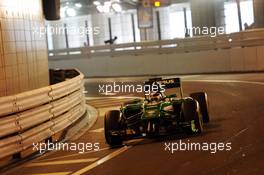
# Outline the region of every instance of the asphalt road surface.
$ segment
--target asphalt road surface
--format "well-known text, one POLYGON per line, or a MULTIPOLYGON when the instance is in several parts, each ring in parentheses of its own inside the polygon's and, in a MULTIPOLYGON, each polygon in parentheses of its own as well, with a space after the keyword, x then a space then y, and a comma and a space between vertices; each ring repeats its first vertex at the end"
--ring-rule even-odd
POLYGON ((4 174, 25 175, 23 174, 46 175, 87 174, 92 175, 144 175, 148 174, 155 175, 190 175, 194 174, 205 175, 259 175, 264 174, 263 164, 264 160, 264 74, 235 74, 231 75, 199 75, 183 77, 183 87, 185 95, 197 91, 207 91, 210 105, 210 115, 211 119, 210 123, 205 125, 203 134, 191 137, 183 134, 156 139, 137 139, 125 142, 125 146, 117 148, 111 148, 105 143, 103 125, 103 118, 105 111, 112 109, 118 109, 121 103, 135 96, 141 96, 141 94, 135 94, 126 93, 122 94, 114 93, 106 95, 97 92, 99 84, 112 83, 115 81, 136 84, 141 84, 147 77, 140 78, 106 79, 97 79, 87 80, 86 85, 88 103, 96 107, 99 111, 100 115, 95 125, 74 143, 89 143, 93 144, 98 143, 100 149, 88 151, 84 153, 79 153, 76 151, 53 151, 10 170, 4 174), (181 143, 195 143, 212 145, 217 144, 225 144, 230 143, 231 150, 225 150, 219 149, 216 153, 212 153, 212 149, 208 150, 181 150, 169 151, 166 145, 178 145, 181 143))

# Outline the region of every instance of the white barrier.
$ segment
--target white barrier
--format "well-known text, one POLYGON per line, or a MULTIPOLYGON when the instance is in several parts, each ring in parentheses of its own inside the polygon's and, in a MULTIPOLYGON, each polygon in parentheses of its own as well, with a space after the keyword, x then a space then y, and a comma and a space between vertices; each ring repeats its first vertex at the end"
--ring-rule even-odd
POLYGON ((23 131, 31 127, 42 123, 51 119, 53 116, 52 111, 51 113, 52 106, 51 104, 47 104, 39 107, 33 108, 35 109, 28 110, 24 112, 22 112, 18 114, 18 118, 17 120, 19 125, 23 131))
POLYGON ((49 96, 49 91, 50 93, 51 89, 50 87, 45 87, 40 89, 34 90, 19 94, 15 96, 16 98, 16 104, 19 110, 20 111, 21 111, 33 108, 49 102, 49 101, 53 98, 49 96))
POLYGON ((14 136, 12 137, 11 137, 3 139, 0 140, 0 157, 2 158, 7 156, 12 155, 21 151, 22 151, 23 147, 22 149, 21 140, 22 140, 20 136, 14 136))
POLYGON ((222 35, 215 37, 206 36, 189 38, 182 39, 178 39, 155 41, 148 41, 131 43, 108 45, 73 48, 54 50, 49 50, 49 57, 52 59, 68 59, 83 58, 83 56, 89 57, 104 56, 135 55, 143 54, 148 53, 163 53, 178 52, 176 53, 185 52, 194 52, 208 50, 213 50, 230 48, 239 47, 244 47, 257 46, 264 45, 264 29, 254 29, 230 34, 222 35))
POLYGON ((81 117, 85 113, 86 109, 84 105, 85 98, 83 92, 84 86, 83 81, 84 75, 79 72, 78 76, 60 83, 47 87, 19 94, 13 96, 3 97, 0 98, 0 158, 3 158, 7 156, 13 155, 33 146, 33 143, 40 142, 63 130, 72 124, 81 117))
POLYGON ((10 96, 6 97, 0 97, 0 117, 8 114, 13 113, 18 111, 18 109, 15 104, 16 97, 14 96, 10 96))
POLYGON ((82 71, 87 77, 106 76, 128 76, 151 75, 185 74, 204 73, 234 72, 257 71, 264 71, 264 29, 257 30, 252 30, 226 35, 221 35, 214 38, 210 37, 201 37, 156 41, 142 42, 138 43, 118 44, 80 48, 66 49, 50 51, 49 66, 52 68, 60 67, 67 68, 75 67, 82 71))
POLYGON ((15 132, 17 132, 21 129, 20 128, 17 122, 17 117, 19 116, 15 115, 11 115, 11 116, 3 118, 0 118, 0 137, 2 137, 6 136, 15 132))

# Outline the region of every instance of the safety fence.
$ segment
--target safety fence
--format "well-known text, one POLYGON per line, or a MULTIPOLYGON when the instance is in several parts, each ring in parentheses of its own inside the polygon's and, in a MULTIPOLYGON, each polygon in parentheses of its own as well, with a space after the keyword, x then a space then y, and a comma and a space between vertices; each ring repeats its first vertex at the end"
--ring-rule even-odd
MULTIPOLYGON (((21 152, 33 146, 33 143, 38 143, 52 137, 52 136, 68 127, 84 115, 86 111, 85 102, 85 98, 83 93, 84 87, 83 74, 78 71, 74 71, 77 76, 68 79, 67 76, 65 81, 46 87, 11 96, 0 97, 0 158, 19 154, 21 152)), ((72 72, 74 70, 68 70, 72 72)))
POLYGON ((70 59, 90 57, 99 56, 108 56, 135 55, 151 53, 168 53, 175 52, 180 53, 189 52, 193 52, 209 50, 227 49, 239 47, 243 47, 264 46, 264 29, 255 29, 241 32, 233 33, 224 35, 220 35, 216 37, 205 36, 189 38, 168 40, 152 41, 130 43, 96 46, 85 47, 75 48, 71 48, 55 50, 50 50, 49 55, 50 59, 70 59))

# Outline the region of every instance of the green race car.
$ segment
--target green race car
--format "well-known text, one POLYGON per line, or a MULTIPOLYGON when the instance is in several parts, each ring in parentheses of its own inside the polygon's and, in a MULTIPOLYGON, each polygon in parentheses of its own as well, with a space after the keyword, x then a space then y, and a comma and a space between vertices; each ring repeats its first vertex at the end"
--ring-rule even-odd
POLYGON ((149 88, 149 87, 156 86, 156 91, 146 94, 145 95, 145 99, 134 99, 123 104, 119 110, 114 110, 108 111, 105 115, 104 127, 105 133, 105 138, 107 143, 112 146, 121 145, 125 139, 126 140, 142 136, 149 137, 169 134, 181 131, 192 134, 197 133, 201 133, 203 130, 203 123, 209 122, 207 94, 203 92, 199 92, 190 94, 190 97, 183 97, 183 95, 180 78, 167 79, 155 78, 156 79, 151 79, 143 85, 149 88), (179 90, 180 97, 177 97, 176 93, 169 95, 165 95, 165 92, 170 89, 171 90, 175 89, 179 90))

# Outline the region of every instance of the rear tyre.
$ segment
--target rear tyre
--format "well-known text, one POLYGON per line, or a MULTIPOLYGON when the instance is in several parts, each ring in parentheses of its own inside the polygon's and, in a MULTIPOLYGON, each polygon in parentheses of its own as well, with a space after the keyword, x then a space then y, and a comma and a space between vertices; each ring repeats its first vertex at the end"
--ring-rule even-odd
POLYGON ((199 105, 197 101, 192 99, 187 99, 183 102, 182 106, 182 110, 183 116, 185 122, 189 122, 190 124, 187 128, 187 132, 191 134, 196 133, 201 133, 203 130, 203 124, 202 117, 200 113, 199 105))
POLYGON ((202 113, 202 118, 204 123, 208 123, 210 121, 209 114, 209 110, 208 112, 209 107, 208 103, 207 94, 204 92, 197 92, 199 93, 194 93, 190 94, 190 98, 191 97, 196 100, 198 101, 200 107, 201 115, 202 113))
POLYGON ((108 111, 105 115, 104 127, 105 133, 105 138, 107 143, 112 146, 122 145, 123 141, 120 133, 119 132, 121 131, 120 120, 120 111, 116 110, 111 110, 113 111, 108 111), (113 135, 113 130, 116 133, 114 134, 113 135))

